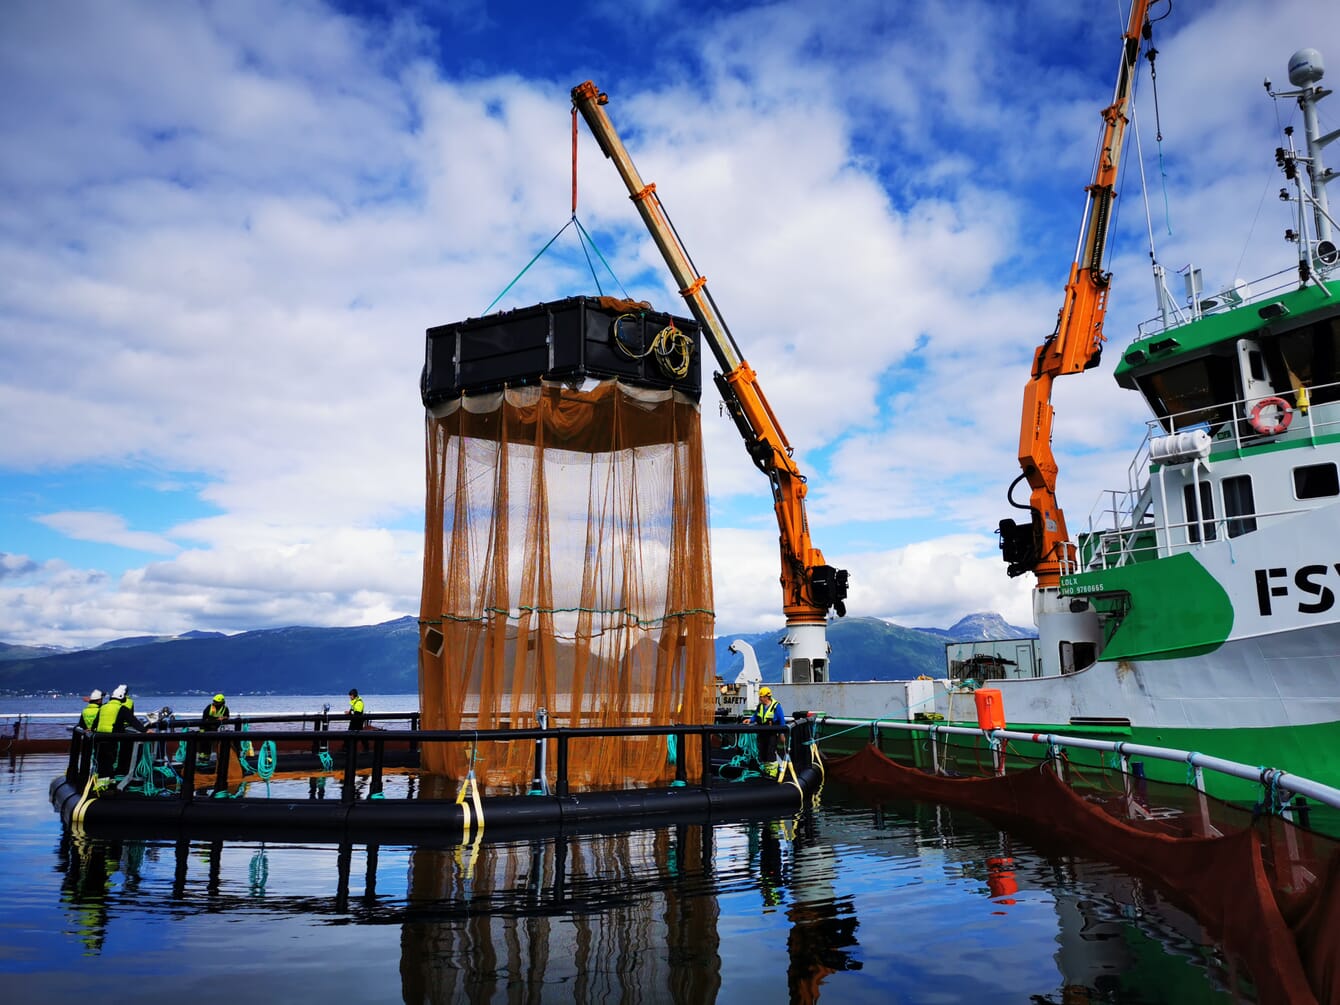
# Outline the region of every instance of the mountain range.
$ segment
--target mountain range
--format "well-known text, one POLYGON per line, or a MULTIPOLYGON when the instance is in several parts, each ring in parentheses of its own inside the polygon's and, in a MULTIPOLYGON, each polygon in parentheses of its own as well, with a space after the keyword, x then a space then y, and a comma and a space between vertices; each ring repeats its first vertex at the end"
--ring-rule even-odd
MULTIPOLYGON (((419 641, 417 618, 406 617, 376 625, 339 628, 291 627, 230 634, 192 631, 179 636, 141 636, 115 640, 87 650, 65 651, 52 648, 0 644, 0 694, 81 693, 127 683, 133 692, 168 694, 210 693, 221 689, 230 694, 338 694, 354 686, 367 693, 415 693, 418 689, 417 649, 419 641)), ((1032 631, 1007 624, 998 614, 982 613, 967 616, 949 628, 907 628, 878 619, 849 617, 829 623, 832 680, 907 680, 922 674, 944 676, 946 643, 1031 637, 1032 631)), ((742 657, 728 652, 729 643, 739 638, 754 647, 765 680, 780 681, 785 630, 764 633, 719 635, 716 640, 717 673, 729 682, 742 667, 742 657)))

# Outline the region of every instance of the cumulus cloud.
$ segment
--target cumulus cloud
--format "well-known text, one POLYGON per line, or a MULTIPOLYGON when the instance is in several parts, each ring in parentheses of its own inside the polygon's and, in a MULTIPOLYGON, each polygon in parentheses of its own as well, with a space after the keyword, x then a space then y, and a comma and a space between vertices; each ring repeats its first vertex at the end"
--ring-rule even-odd
POLYGON ((163 535, 129 529, 124 518, 119 515, 100 512, 84 512, 66 511, 42 515, 36 518, 39 522, 75 540, 98 542, 154 553, 170 554, 179 550, 179 546, 163 535))
MULTIPOLYGON (((8 4, 0 13, 0 125, 17 156, 0 160, 7 201, 0 213, 0 476, 75 475, 87 465, 140 465, 196 492, 193 507, 151 522, 109 500, 26 497, 13 516, 74 539, 123 548, 124 563, 93 570, 50 541, 6 541, 0 634, 13 641, 69 644, 139 633, 376 621, 417 611, 423 490, 422 410, 416 393, 426 327, 479 314, 570 215, 568 87, 593 73, 646 180, 654 182, 810 476, 811 525, 830 561, 853 570, 851 612, 940 626, 981 608, 1027 624, 1027 591, 1004 575, 992 533, 1016 473, 1020 395, 1033 348, 1052 329, 1075 236, 1102 104, 1110 98, 1119 24, 1064 3, 846 4, 842 20, 803 2, 704 10, 689 26, 662 2, 592 6, 591 17, 628 58, 612 68, 580 38, 552 37, 541 69, 489 58, 502 31, 480 4, 362 19, 323 3, 142 3, 8 4)), ((1171 270, 1196 259, 1216 284, 1288 263, 1251 247, 1249 218, 1272 176, 1276 126, 1259 77, 1282 70, 1304 21, 1320 39, 1340 37, 1340 13, 1293 0, 1265 17, 1247 0, 1224 0, 1161 22, 1159 78, 1166 175, 1152 174, 1158 204, 1182 207, 1159 253, 1171 270)), ((704 402, 720 625, 739 632, 778 621, 775 524, 768 489, 707 385, 704 402)), ((1126 468, 1144 413, 1111 384, 1112 350, 1100 370, 1058 384, 1055 446, 1070 523, 1126 468)), ((579 213, 629 292, 681 314, 684 307, 612 168, 582 132, 579 213)), ((1117 227, 1109 332, 1118 350, 1149 310, 1145 225, 1132 149, 1117 227)), ((501 309, 593 291, 583 255, 565 237, 498 303, 501 309)), ((1154 118, 1146 87, 1139 116, 1154 118)))

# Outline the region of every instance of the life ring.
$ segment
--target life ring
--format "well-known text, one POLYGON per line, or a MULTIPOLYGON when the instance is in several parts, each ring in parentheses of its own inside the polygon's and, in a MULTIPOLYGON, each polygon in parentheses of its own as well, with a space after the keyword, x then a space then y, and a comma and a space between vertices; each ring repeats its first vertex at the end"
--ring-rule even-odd
POLYGON ((1293 413, 1289 403, 1282 398, 1274 396, 1269 396, 1259 400, 1252 409, 1249 418, 1250 426, 1259 433, 1265 435, 1277 435, 1286 431, 1291 423, 1293 413), (1272 423, 1263 418, 1263 413, 1265 409, 1272 406, 1278 408, 1278 418, 1272 423))

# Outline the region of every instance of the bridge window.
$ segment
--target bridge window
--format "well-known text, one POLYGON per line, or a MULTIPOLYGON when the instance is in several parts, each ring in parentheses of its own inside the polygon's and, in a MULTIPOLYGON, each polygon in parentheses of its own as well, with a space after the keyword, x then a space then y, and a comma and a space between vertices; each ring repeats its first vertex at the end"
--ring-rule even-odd
POLYGON ((1208 482, 1199 482, 1184 486, 1184 507, 1187 525, 1187 535, 1189 543, 1197 543, 1201 542, 1203 526, 1205 540, 1209 541, 1217 539, 1217 528, 1214 521, 1215 515, 1213 500, 1212 485, 1208 482), (1199 509, 1197 509, 1195 488, 1199 485, 1199 509))
POLYGON ((1340 495, 1340 479, 1337 475, 1337 465, 1333 462, 1295 468, 1293 472, 1295 495, 1299 500, 1335 496, 1340 495))
POLYGON ((1138 378, 1137 384, 1166 431, 1180 430, 1199 423, 1207 423, 1211 436, 1223 424, 1233 419, 1232 403, 1240 397, 1236 361, 1226 356, 1203 356, 1138 378))
POLYGON ((1243 475, 1224 479, 1222 484, 1225 515, 1227 519, 1227 534, 1231 539, 1257 530, 1251 476, 1243 475))
POLYGON ((1282 371, 1276 385, 1284 390, 1300 384, 1308 386, 1310 402, 1315 405, 1340 400, 1340 314, 1281 334, 1274 341, 1271 363, 1273 372, 1278 365, 1282 371))

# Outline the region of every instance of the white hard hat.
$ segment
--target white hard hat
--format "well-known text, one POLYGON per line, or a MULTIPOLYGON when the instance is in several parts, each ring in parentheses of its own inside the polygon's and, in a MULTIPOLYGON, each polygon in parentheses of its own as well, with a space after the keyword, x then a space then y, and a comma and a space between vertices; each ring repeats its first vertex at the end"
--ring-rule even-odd
POLYGON ((100 701, 104 698, 103 693, 100 689, 94 689, 89 695, 88 700, 92 702, 95 701, 100 701))
POLYGON ((118 700, 124 699, 127 695, 127 685, 123 684, 117 686, 113 691, 111 695, 112 698, 118 700))

